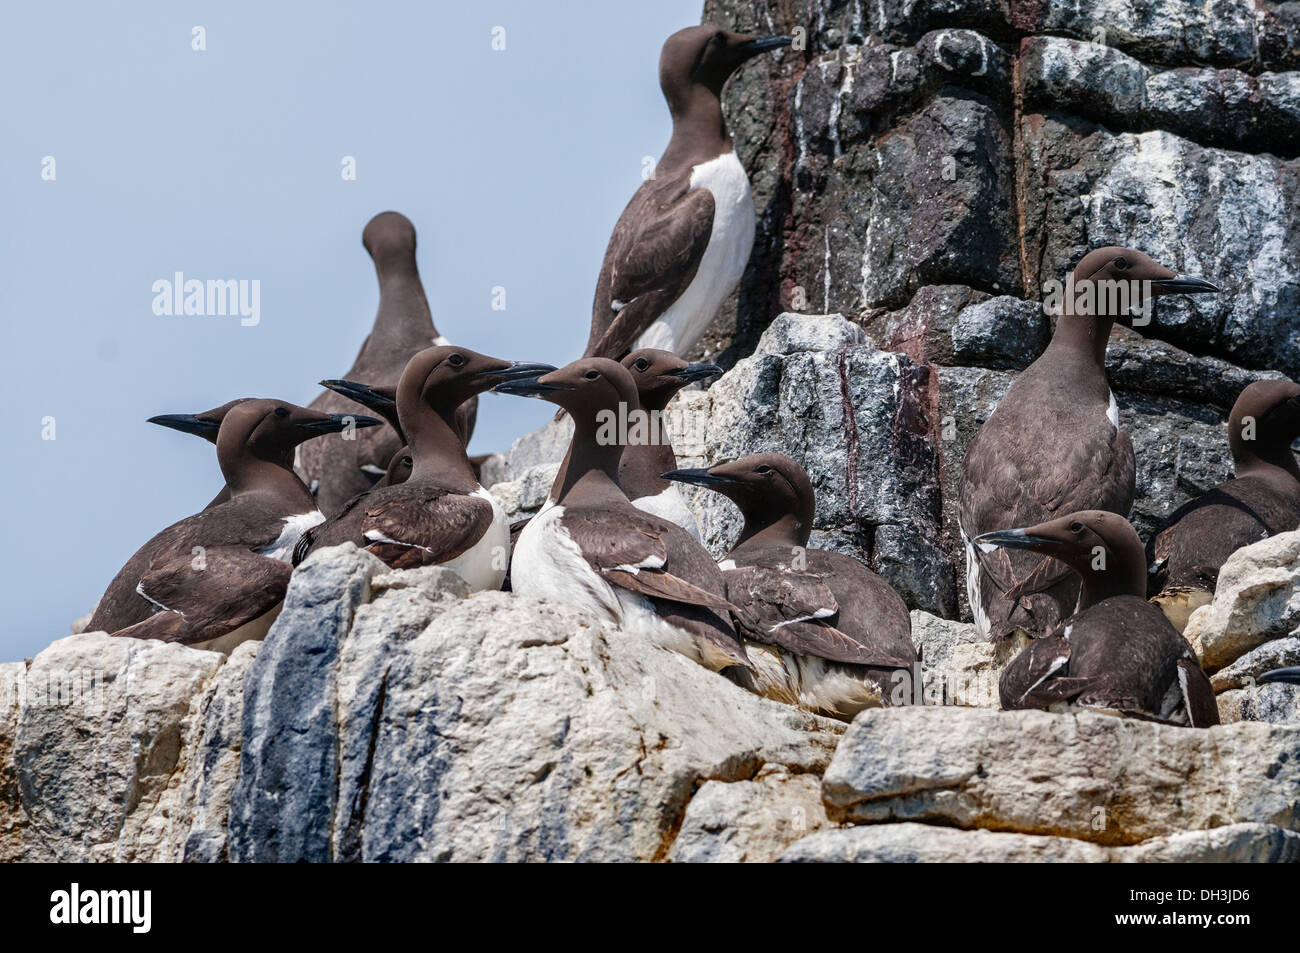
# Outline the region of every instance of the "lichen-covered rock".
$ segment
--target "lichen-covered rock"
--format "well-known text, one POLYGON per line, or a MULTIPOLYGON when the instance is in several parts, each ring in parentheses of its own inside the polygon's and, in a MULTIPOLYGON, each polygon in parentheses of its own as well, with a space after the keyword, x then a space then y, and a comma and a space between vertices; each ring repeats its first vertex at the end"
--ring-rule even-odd
POLYGON ((823 779, 823 795, 830 820, 858 822, 921 821, 961 828, 1073 837, 1107 845, 1133 844, 1178 830, 1196 831, 1240 823, 1262 823, 1300 831, 1300 728, 1243 722, 1203 730, 1174 727, 1094 713, 1062 715, 1033 711, 999 712, 957 707, 916 707, 868 710, 852 723, 823 779))
POLYGON ((1299 531, 1281 534, 1240 549, 1226 561, 1220 571, 1213 600, 1192 613, 1184 634, 1207 669, 1214 670, 1229 664, 1251 650, 1271 640, 1289 636, 1300 624, 1300 535, 1299 531))
POLYGON ((1157 837, 1132 846, 1108 847, 1069 837, 955 829, 915 823, 900 823, 825 830, 797 841, 778 858, 781 862, 896 863, 1033 863, 1046 862, 1069 863, 1292 863, 1300 861, 1300 834, 1269 824, 1240 824, 1157 837))

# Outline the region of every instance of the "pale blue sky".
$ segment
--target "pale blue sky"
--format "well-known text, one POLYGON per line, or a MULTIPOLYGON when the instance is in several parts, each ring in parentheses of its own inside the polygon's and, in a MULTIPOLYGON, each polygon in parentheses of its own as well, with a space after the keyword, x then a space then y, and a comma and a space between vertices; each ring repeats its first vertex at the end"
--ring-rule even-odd
MULTIPOLYGON (((8 404, 1 418, 7 451, 0 481, 8 525, 0 565, 6 595, 0 621, 0 662, 34 655, 90 608, 123 562, 154 532, 202 507, 222 484, 214 452, 200 440, 144 423, 152 414, 201 411, 237 396, 273 396, 305 404, 319 392, 316 381, 346 371, 374 315, 377 297, 372 266, 359 241, 363 225, 375 212, 393 208, 411 217, 419 233, 419 265, 439 329, 458 343, 505 358, 565 363, 585 345, 593 286, 609 231, 640 179, 643 157, 661 152, 670 124, 655 78, 659 47, 668 33, 699 20, 701 1, 609 2, 223 3, 7 4, 0 18, 0 215, 6 238, 0 262, 0 364, 8 404), (180 270, 188 277, 260 279, 261 323, 241 328, 238 317, 157 317, 151 284, 180 270), (356 156, 358 180, 342 181, 339 162, 356 156), (491 310, 491 290, 506 287, 507 311, 491 310), (191 50, 193 26, 206 27, 206 51, 191 50), (56 180, 40 178, 44 156, 55 157, 56 180), (490 48, 495 25, 505 27, 506 50, 490 48), (41 439, 45 417, 54 417, 56 440, 41 439)), ((551 416, 542 403, 489 395, 482 404, 474 450, 498 449, 551 416)))

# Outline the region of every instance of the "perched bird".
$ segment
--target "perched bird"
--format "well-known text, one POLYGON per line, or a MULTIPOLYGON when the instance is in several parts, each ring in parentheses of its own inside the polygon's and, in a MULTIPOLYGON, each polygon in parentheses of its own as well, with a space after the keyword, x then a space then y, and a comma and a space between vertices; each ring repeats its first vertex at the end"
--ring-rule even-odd
POLYGON ((789 456, 763 452, 705 469, 682 469, 663 474, 667 479, 703 486, 725 495, 740 508, 745 523, 738 542, 720 563, 727 594, 755 670, 737 672, 737 681, 757 694, 848 720, 863 709, 890 703, 895 672, 911 670, 916 660, 908 609, 900 596, 879 576, 850 556, 808 546, 815 508, 814 489, 805 471, 789 456))
MULTIPOLYGON (((373 261, 379 285, 379 303, 373 326, 345 379, 365 382, 374 389, 394 388, 409 359, 424 348, 448 343, 435 328, 415 261, 416 235, 413 225, 404 215, 389 211, 375 216, 364 228, 362 241, 373 261)), ((299 454, 296 469, 315 494, 321 509, 328 516, 336 515, 347 501, 363 490, 370 488, 402 445, 398 435, 386 426, 348 440, 336 437, 303 447, 299 454)), ((311 402, 311 408, 333 413, 347 413, 352 405, 344 395, 328 391, 311 402)), ((477 403, 471 402, 462 412, 457 426, 467 444, 472 432, 477 403)))
POLYGON ((1220 723, 1214 692, 1190 645, 1173 627, 1158 608, 1145 600, 1146 579, 1143 548, 1136 532, 1125 518, 1104 510, 1079 511, 1032 527, 983 533, 974 540, 978 545, 1017 549, 1060 560, 1081 578, 1078 609, 1048 635, 1032 641, 1004 670, 998 686, 1004 710, 1032 708, 1043 710, 1105 709, 1150 720, 1201 727, 1220 723))
POLYGON ((450 345, 428 348, 410 359, 397 385, 396 400, 401 430, 409 443, 412 468, 406 482, 363 491, 346 504, 341 513, 304 533, 294 551, 295 566, 313 550, 352 541, 397 569, 439 564, 457 572, 474 590, 499 589, 506 572, 509 549, 508 521, 498 502, 476 481, 455 424, 457 409, 471 397, 503 382, 552 370, 549 365, 511 363, 450 345))
POLYGON ((1079 510, 1101 509, 1128 516, 1134 497, 1135 464, 1131 442, 1119 427, 1119 412, 1105 373, 1106 344, 1124 296, 1133 308, 1158 295, 1218 291, 1214 285, 1200 279, 1179 276, 1138 250, 1107 246, 1087 253, 1074 270, 1049 347, 1014 382, 976 435, 964 459, 959 492, 959 524, 966 552, 968 600, 978 633, 997 640, 1019 628, 1032 637, 1050 631, 1074 608, 1079 583, 1066 566, 1034 551, 975 547, 970 540, 994 529, 1040 523, 1079 510))
POLYGON ((1300 435, 1300 387, 1289 381, 1262 381, 1249 384, 1237 398, 1229 416, 1228 437, 1236 476, 1177 509, 1158 526, 1147 546, 1149 574, 1148 590, 1178 630, 1185 628, 1190 613, 1211 600, 1223 562, 1238 549, 1278 533, 1291 531, 1300 526, 1300 470, 1290 446, 1300 435))
POLYGON ((289 556, 301 532, 324 519, 307 488, 286 464, 293 448, 306 441, 351 426, 365 428, 381 424, 372 417, 328 414, 280 401, 253 399, 236 403, 226 411, 216 440, 217 456, 231 499, 165 528, 137 551, 117 574, 97 606, 86 631, 107 631, 114 635, 153 639, 224 651, 245 640, 262 638, 279 610, 290 573, 289 556))
POLYGON ((539 397, 559 405, 573 417, 575 429, 568 453, 546 505, 523 529, 516 542, 511 564, 511 580, 514 592, 579 607, 716 671, 750 664, 731 624, 721 571, 708 554, 682 527, 633 506, 619 485, 617 472, 624 445, 601 435, 602 420, 622 407, 637 409, 637 390, 630 371, 610 359, 585 358, 550 373, 497 386, 497 392, 539 397))
POLYGON ((665 152, 622 213, 610 238, 594 296, 591 329, 585 355, 620 359, 636 347, 654 347, 684 355, 706 329, 743 274, 752 249, 755 232, 755 213, 747 174, 735 153, 719 100, 726 81, 743 63, 763 52, 791 44, 791 37, 741 35, 706 25, 682 29, 664 42, 659 65, 660 84, 672 118, 673 131, 665 152))
POLYGON ((620 363, 631 372, 636 385, 641 408, 647 416, 648 439, 631 440, 625 448, 619 467, 618 476, 621 487, 637 508, 668 519, 687 530, 698 541, 700 534, 694 514, 687 506, 676 485, 663 478, 662 474, 677 467, 677 462, 664 416, 667 405, 681 389, 692 383, 712 381, 723 374, 723 369, 715 364, 687 362, 668 351, 646 348, 631 353, 620 363))
MULTIPOLYGON (((165 414, 149 418, 148 422, 200 437, 215 446, 221 422, 229 410, 249 398, 239 398, 198 414, 165 414)), ((229 486, 224 486, 204 509, 208 509, 228 501, 230 497, 229 486)), ((294 448, 289 448, 281 462, 288 470, 293 468, 294 448)))

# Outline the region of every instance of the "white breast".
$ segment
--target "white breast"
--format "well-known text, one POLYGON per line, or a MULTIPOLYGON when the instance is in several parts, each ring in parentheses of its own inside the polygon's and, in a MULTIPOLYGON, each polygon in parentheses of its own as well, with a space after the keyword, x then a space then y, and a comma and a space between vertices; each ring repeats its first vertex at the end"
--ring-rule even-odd
POLYGON ((710 238, 696 273, 683 293, 640 337, 634 348, 653 347, 671 351, 679 355, 686 353, 711 324, 718 309, 740 280, 749 259, 755 237, 755 212, 748 178, 735 152, 731 151, 694 167, 690 181, 690 189, 705 188, 711 192, 715 207, 710 238))
POLYGON ((699 542, 701 538, 699 528, 693 513, 686 504, 676 485, 672 485, 656 495, 640 497, 632 501, 633 505, 643 511, 670 521, 688 531, 699 542))
POLYGON ((471 495, 487 500, 491 504, 493 511, 492 522, 479 540, 465 552, 441 565, 458 573, 466 582, 472 591, 499 590, 504 580, 509 558, 510 535, 508 518, 498 502, 487 490, 480 486, 471 495))
POLYGON ((276 541, 269 546, 259 551, 260 554, 285 562, 291 562, 294 546, 303 533, 325 521, 325 515, 317 509, 307 513, 292 515, 283 519, 284 527, 276 541))

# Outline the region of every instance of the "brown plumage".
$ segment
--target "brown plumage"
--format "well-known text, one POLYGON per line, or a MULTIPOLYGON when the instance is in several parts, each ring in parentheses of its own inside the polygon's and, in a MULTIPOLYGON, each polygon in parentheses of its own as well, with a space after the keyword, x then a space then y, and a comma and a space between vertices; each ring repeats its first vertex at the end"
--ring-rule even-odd
POLYGON ((1157 608, 1145 600, 1145 562, 1141 541, 1127 520, 1113 513, 1093 510, 1074 513, 1035 526, 982 534, 975 542, 1056 558, 1081 578, 1078 609, 1050 633, 1030 643, 1003 671, 998 686, 1003 709, 1068 710, 1072 708, 1106 709, 1133 717, 1203 728, 1220 722, 1213 690, 1192 649, 1157 608))

